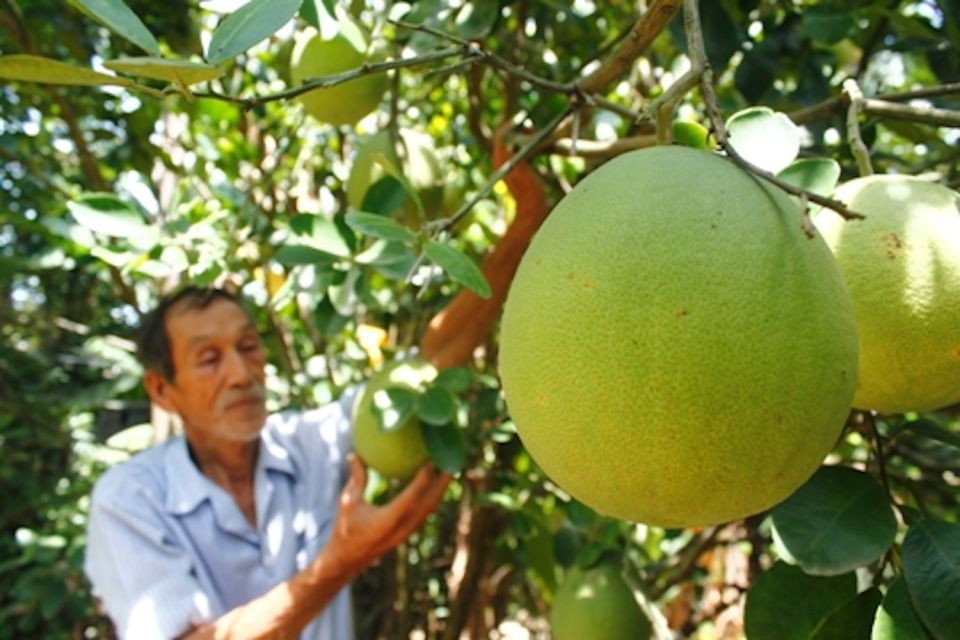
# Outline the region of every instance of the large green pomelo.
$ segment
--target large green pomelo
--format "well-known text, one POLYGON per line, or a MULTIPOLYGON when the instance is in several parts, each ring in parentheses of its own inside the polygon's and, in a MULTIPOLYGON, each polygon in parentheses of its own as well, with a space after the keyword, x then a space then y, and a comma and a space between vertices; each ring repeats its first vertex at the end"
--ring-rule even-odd
MULTIPOLYGON (((378 56, 368 57, 365 43, 356 37, 348 37, 342 32, 328 40, 323 40, 317 31, 311 28, 298 35, 291 57, 291 83, 296 87, 308 79, 326 76, 362 67, 365 63, 381 61, 378 56)), ((365 76, 336 85, 313 90, 299 96, 297 100, 303 104, 307 112, 319 121, 337 125, 352 125, 377 108, 388 87, 388 78, 383 72, 365 76)), ((349 33, 355 36, 360 35, 359 26, 349 33)))
POLYGON ((604 514, 667 528, 727 522, 762 511, 783 500, 812 475, 840 436, 856 382, 857 341, 851 300, 830 250, 818 235, 806 236, 799 208, 786 194, 714 154, 682 147, 655 147, 621 155, 584 178, 556 207, 533 240, 520 265, 506 303, 501 332, 500 372, 507 402, 522 441, 547 474, 565 491, 604 514))
POLYGON ((433 366, 421 360, 413 359, 388 363, 371 377, 363 392, 356 400, 353 413, 353 438, 356 452, 365 463, 383 475, 391 478, 408 479, 430 458, 422 436, 420 421, 414 416, 392 429, 384 431, 377 414, 378 408, 389 410, 390 400, 385 391, 394 388, 422 391, 438 373, 433 366))
POLYGON ((351 167, 346 186, 348 203, 355 209, 361 209, 365 197, 370 186, 388 174, 377 159, 378 154, 391 166, 392 171, 401 173, 417 193, 423 208, 422 218, 412 199, 408 196, 395 214, 399 222, 415 229, 419 228, 424 220, 433 220, 444 215, 444 191, 446 177, 435 151, 433 140, 430 136, 408 129, 401 129, 399 140, 402 156, 392 142, 390 132, 386 130, 379 131, 361 142, 351 167))
POLYGON ((815 223, 835 253, 853 298, 860 343, 859 379, 853 403, 856 407, 890 413, 934 410, 960 401, 960 194, 944 186, 908 176, 883 175, 856 179, 840 186, 834 196, 867 218, 848 222, 826 209, 816 216, 815 223))
POLYGON ((553 640, 643 640, 651 636, 652 625, 638 604, 629 587, 624 580, 616 563, 607 560, 587 570, 573 568, 556 592, 550 614, 550 626, 553 640))

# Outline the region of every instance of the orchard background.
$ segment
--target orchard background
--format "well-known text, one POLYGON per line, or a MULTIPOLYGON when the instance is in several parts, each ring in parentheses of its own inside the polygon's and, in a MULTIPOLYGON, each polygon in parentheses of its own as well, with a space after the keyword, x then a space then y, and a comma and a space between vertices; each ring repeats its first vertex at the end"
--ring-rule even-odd
MULTIPOLYGON (((845 181, 865 170, 929 176, 954 189, 960 188, 960 1, 759 0, 674 1, 392 0, 221 0, 113 1, 4 0, 0 5, 0 369, 0 637, 110 637, 81 572, 89 489, 103 470, 177 428, 171 418, 149 410, 130 341, 140 315, 166 290, 180 281, 236 284, 257 305, 257 324, 270 350, 270 408, 318 406, 416 344, 425 324, 461 287, 484 288, 474 268, 514 217, 557 202, 586 173, 614 155, 702 130, 676 122, 693 122, 713 132, 709 144, 726 146, 722 122, 749 107, 766 106, 800 126, 800 157, 833 159, 845 181), (376 109, 355 125, 330 126, 305 114, 289 72, 294 36, 312 24, 326 37, 357 24, 370 33, 372 65, 306 82, 316 86, 359 75, 387 74, 387 89, 376 109), (347 182, 363 140, 380 131, 425 136, 434 150, 427 182, 413 169, 382 171, 361 202, 351 201, 347 182), (500 180, 513 165, 535 170, 536 180, 500 180), (149 56, 174 62, 115 63, 132 56, 149 56), (348 214, 359 208, 382 219, 348 214), (393 215, 408 231, 384 222, 393 215)), ((662 530, 601 517, 554 487, 524 450, 512 425, 497 379, 497 335, 493 331, 468 367, 447 376, 456 402, 439 408, 448 431, 431 449, 441 466, 461 473, 440 511, 417 536, 363 575, 354 588, 360 638, 548 637, 547 617, 556 587, 572 566, 615 554, 662 637, 743 637, 770 638, 960 638, 960 407, 922 414, 878 415, 853 411, 826 468, 774 512, 698 530, 662 530)), ((370 486, 371 500, 382 499, 395 489, 383 480, 370 486)))

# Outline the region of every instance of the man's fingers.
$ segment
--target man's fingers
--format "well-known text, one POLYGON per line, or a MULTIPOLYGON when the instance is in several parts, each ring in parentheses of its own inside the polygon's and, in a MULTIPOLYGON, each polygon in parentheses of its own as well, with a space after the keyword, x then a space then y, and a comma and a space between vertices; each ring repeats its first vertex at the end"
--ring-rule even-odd
POLYGON ((347 463, 350 471, 350 475, 348 481, 343 490, 341 496, 341 501, 347 504, 357 503, 363 501, 367 478, 367 474, 365 466, 355 453, 349 453, 347 456, 347 463))

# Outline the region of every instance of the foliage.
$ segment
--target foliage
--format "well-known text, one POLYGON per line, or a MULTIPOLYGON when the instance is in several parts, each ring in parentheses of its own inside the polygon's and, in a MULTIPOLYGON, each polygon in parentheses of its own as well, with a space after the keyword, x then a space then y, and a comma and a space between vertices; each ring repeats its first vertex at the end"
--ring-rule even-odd
MULTIPOLYGON (((12 80, 0 88, 0 472, 6 497, 0 510, 0 637, 107 637, 81 572, 86 496, 101 471, 127 454, 103 442, 110 431, 148 420, 128 340, 140 316, 164 289, 181 280, 236 283, 258 307, 256 322, 272 355, 268 373, 272 407, 320 405, 391 357, 412 350, 428 320, 463 286, 487 293, 476 266, 527 197, 489 179, 492 133, 507 120, 518 125, 508 136, 515 150, 539 141, 531 158, 553 203, 583 175, 621 148, 650 144, 657 133, 652 105, 669 104, 669 117, 717 130, 704 91, 666 92, 689 69, 692 50, 679 12, 645 50, 606 82, 586 82, 630 37, 645 5, 670 13, 680 2, 508 0, 310 0, 276 3, 266 30, 269 0, 252 0, 242 9, 215 2, 7 0, 0 11, 0 75, 12 80), (393 60, 416 60, 390 69, 391 87, 379 110, 351 128, 315 123, 294 100, 288 71, 293 35, 310 25, 330 34, 344 11, 356 16, 393 60), (467 198, 453 220, 408 230, 388 217, 415 191, 403 174, 386 175, 370 188, 358 213, 348 208, 345 185, 355 151, 366 135, 409 128, 432 136, 448 178, 467 198), (24 61, 34 73, 66 84, 39 84, 23 80, 24 61), (38 56, 71 65, 67 71, 36 59, 5 56, 38 56), (112 72, 116 86, 88 74, 112 72), (96 4, 100 16, 79 10, 96 4)), ((455 409, 430 451, 463 471, 437 516, 414 539, 362 576, 355 589, 360 637, 406 637, 416 628, 433 637, 484 637, 522 627, 541 636, 556 584, 571 565, 589 566, 610 550, 622 556, 629 577, 658 615, 657 626, 690 637, 737 637, 745 620, 754 637, 777 637, 785 620, 808 636, 865 637, 878 614, 874 637, 924 625, 930 637, 953 638, 960 626, 947 598, 956 591, 960 417, 955 407, 925 414, 877 415, 854 412, 828 463, 858 470, 821 473, 771 514, 700 530, 662 530, 603 518, 571 500, 544 476, 516 438, 496 377, 497 339, 493 334, 471 364, 435 386, 456 393, 455 409)), ((837 165, 842 181, 858 175, 853 143, 864 142, 875 171, 928 174, 955 189, 959 186, 955 83, 960 79, 960 4, 955 0, 726 0, 699 3, 704 42, 723 118, 761 106, 801 126, 800 157, 835 160, 811 172, 795 167, 780 177, 812 189, 837 165), (848 127, 848 78, 872 101, 848 127)), ((395 488, 383 479, 370 490, 380 500, 395 488)))

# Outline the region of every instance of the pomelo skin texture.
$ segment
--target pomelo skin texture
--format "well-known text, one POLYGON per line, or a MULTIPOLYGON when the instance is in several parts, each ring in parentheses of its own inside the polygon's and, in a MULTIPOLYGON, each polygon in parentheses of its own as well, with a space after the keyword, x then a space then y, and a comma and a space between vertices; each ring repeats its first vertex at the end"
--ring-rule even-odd
MULTIPOLYGON (((339 84, 310 91, 296 98, 304 105, 307 112, 319 121, 337 125, 352 125, 377 108, 388 87, 388 79, 385 74, 379 73, 365 76, 339 84)), ((378 61, 367 57, 366 52, 356 48, 354 43, 340 34, 329 40, 323 40, 315 30, 309 29, 299 35, 291 55, 291 83, 296 87, 308 79, 321 77, 361 67, 366 63, 378 61)))
POLYGON ((403 424, 387 431, 382 430, 374 406, 388 406, 388 399, 383 395, 384 389, 399 388, 422 391, 428 382, 436 376, 437 372, 433 366, 423 361, 414 359, 402 361, 390 362, 370 378, 366 387, 355 403, 353 414, 353 438, 356 452, 367 465, 387 477, 408 480, 430 458, 422 437, 420 420, 413 416, 403 424))
POLYGON ((643 640, 651 636, 651 624, 638 604, 615 563, 606 561, 587 570, 573 568, 556 592, 550 615, 551 632, 553 640, 643 640))
POLYGON ((814 220, 838 260, 853 299, 860 343, 859 378, 853 406, 888 413, 934 410, 960 401, 960 194, 944 186, 912 177, 885 175, 855 179, 840 186, 834 195, 866 219, 847 222, 829 211, 821 211, 814 220))
POLYGON ((506 302, 501 331, 500 375, 507 403, 524 445, 549 477, 564 490, 603 514, 662 527, 698 526, 735 520, 765 510, 784 499, 813 474, 837 440, 849 411, 856 378, 857 344, 852 304, 837 264, 821 237, 804 233, 800 208, 786 195, 712 153, 681 147, 657 147, 623 154, 585 177, 556 207, 533 240, 520 265, 506 302))

